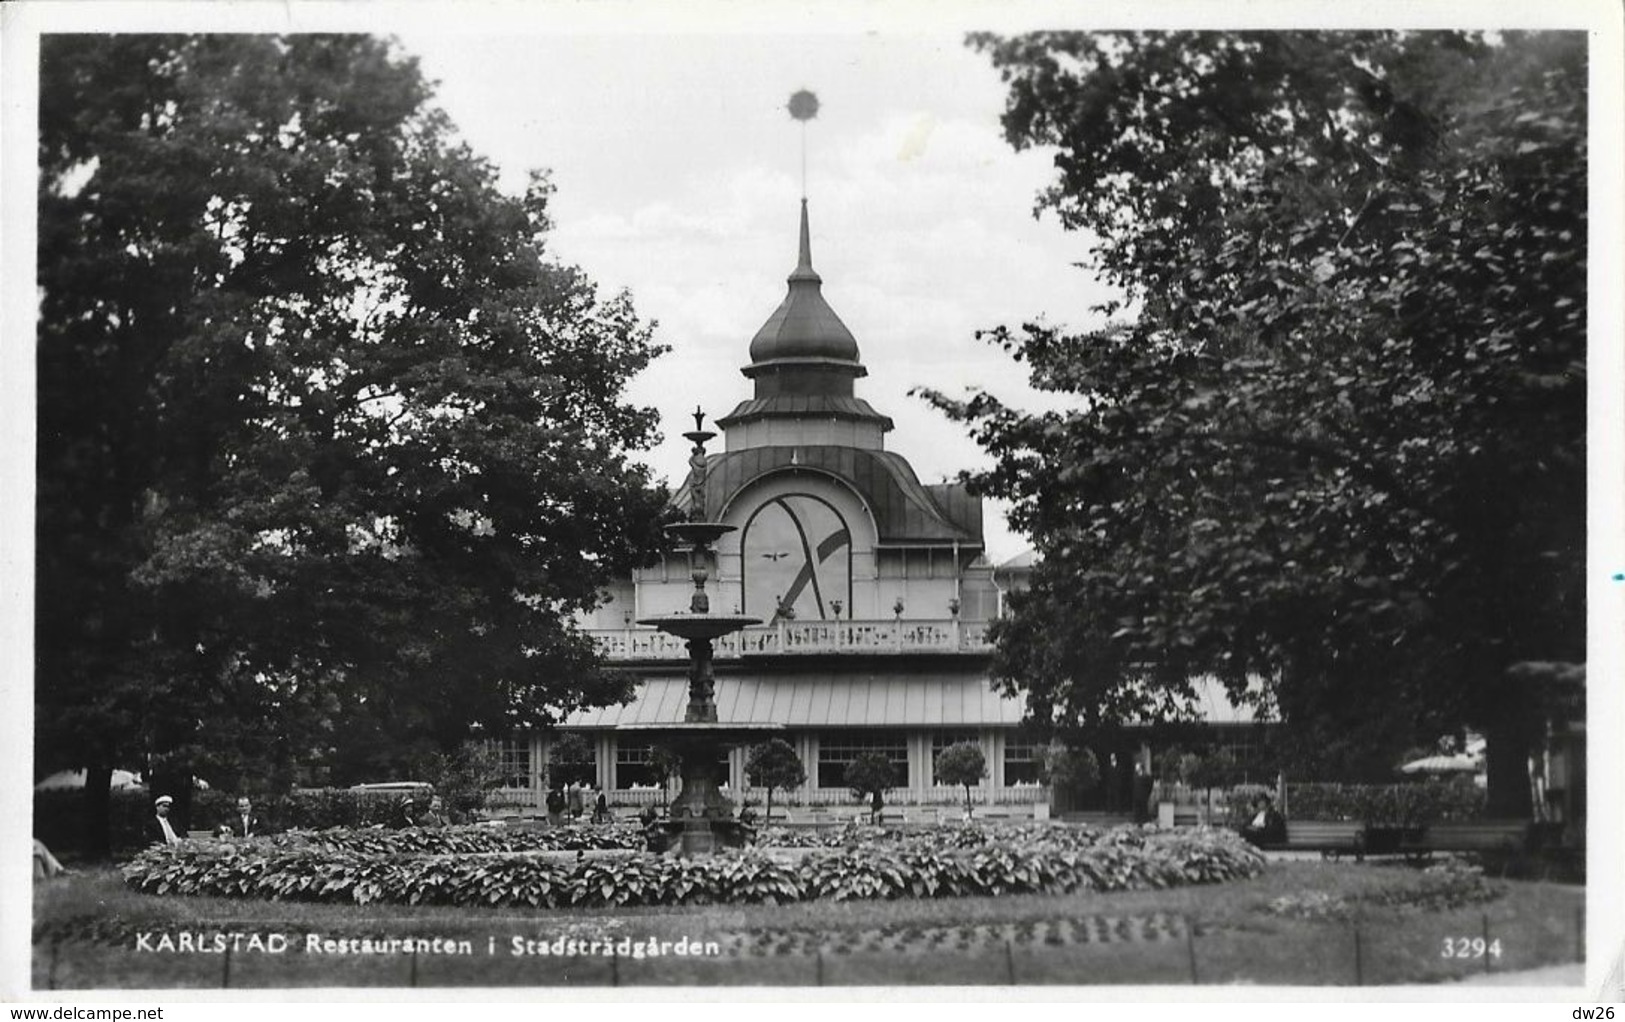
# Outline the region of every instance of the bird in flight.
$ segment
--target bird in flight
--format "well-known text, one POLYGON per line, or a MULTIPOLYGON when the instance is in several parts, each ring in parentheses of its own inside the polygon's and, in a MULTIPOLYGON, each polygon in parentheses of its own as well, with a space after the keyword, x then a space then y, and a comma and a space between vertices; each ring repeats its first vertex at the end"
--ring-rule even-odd
POLYGON ((761 554, 762 557, 776 562, 776 561, 785 557, 789 556, 789 552, 780 551, 778 552, 765 552, 761 554))

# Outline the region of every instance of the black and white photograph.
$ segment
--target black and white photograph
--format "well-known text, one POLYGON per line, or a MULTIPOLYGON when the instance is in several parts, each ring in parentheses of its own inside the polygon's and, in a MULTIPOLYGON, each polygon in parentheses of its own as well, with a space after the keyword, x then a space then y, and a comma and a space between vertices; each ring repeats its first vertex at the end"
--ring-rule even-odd
POLYGON ((247 1004, 292 996, 354 1014, 418 992, 492 1001, 891 998, 1468 1003, 1490 1014, 1532 1000, 1606 1019, 1625 996, 1619 617, 1625 609, 1621 431, 1621 11, 1598 3, 1354 13, 1333 5, 1076 7, 571 4, 114 5, 19 2, 5 16, 4 579, 5 874, 0 999, 49 1005, 247 1004))

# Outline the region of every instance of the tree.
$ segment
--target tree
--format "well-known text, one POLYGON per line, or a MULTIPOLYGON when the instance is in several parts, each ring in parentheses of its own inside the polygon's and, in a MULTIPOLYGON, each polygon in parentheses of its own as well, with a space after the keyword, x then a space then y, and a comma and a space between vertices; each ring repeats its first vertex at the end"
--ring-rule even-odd
POLYGON ((623 384, 660 352, 626 295, 604 299, 580 271, 551 262, 546 249, 550 185, 538 174, 522 197, 499 191, 495 169, 457 142, 413 61, 365 36, 55 35, 41 41, 36 746, 45 764, 89 765, 96 798, 112 766, 149 759, 175 773, 178 816, 194 765, 228 752, 304 754, 351 725, 450 751, 472 734, 554 722, 574 709, 623 699, 630 683, 606 670, 573 615, 595 605, 605 584, 658 550, 666 497, 627 456, 655 440, 654 412, 623 403, 623 384))
POLYGON ((874 822, 880 823, 880 806, 884 793, 895 784, 895 772, 892 764, 883 754, 876 752, 862 752, 844 770, 844 783, 850 788, 855 799, 862 801, 868 798, 873 809, 874 822))
POLYGON ((681 759, 673 750, 666 746, 656 744, 651 751, 650 766, 658 780, 662 807, 666 806, 667 792, 671 777, 680 775, 681 759))
POLYGON ((1098 759, 1092 750, 1086 747, 1073 747, 1055 739, 1039 749, 1039 769, 1041 778, 1047 783, 1058 786, 1067 785, 1086 792, 1094 788, 1100 781, 1100 769, 1098 759))
POLYGON ((464 823, 476 818, 485 807, 491 793, 502 786, 504 776, 501 756, 489 743, 469 741, 450 753, 434 750, 426 753, 412 772, 414 777, 425 779, 443 799, 450 823, 464 823))
POLYGON ((979 743, 964 740, 949 746, 936 756, 934 767, 937 782, 963 786, 965 790, 965 808, 967 820, 972 815, 971 788, 988 776, 985 757, 979 743))
POLYGON ((807 778, 803 763, 793 747, 783 739, 775 738, 750 748, 746 765, 747 776, 752 785, 765 787, 767 791, 764 820, 771 823, 771 800, 775 788, 788 791, 802 785, 807 778))
POLYGON ((1058 411, 1026 415, 981 392, 965 400, 927 394, 991 453, 996 467, 972 479, 980 492, 1014 502, 1012 520, 1042 555, 1029 592, 1011 597, 1012 618, 996 627, 997 673, 1044 724, 1087 731, 1133 720, 1191 720, 1194 676, 1207 675, 1296 728, 1379 737, 1401 747, 1468 723, 1488 736, 1490 813, 1527 815, 1526 761, 1541 719, 1519 663, 1584 659, 1586 46, 1584 34, 1300 33, 974 36, 1011 85, 1003 127, 1015 147, 1053 146, 1058 177, 1038 205, 1096 240, 1091 267, 1123 295, 1101 311, 1123 319, 1079 335, 1038 323, 988 334, 1030 365, 1035 386, 1069 398, 1058 411))

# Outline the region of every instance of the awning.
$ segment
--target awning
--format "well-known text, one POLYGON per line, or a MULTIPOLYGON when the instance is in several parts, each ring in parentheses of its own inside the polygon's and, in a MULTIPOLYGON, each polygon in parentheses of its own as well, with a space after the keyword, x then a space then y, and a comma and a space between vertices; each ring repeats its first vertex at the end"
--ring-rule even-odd
MULTIPOLYGON (((844 671, 837 673, 806 673, 768 678, 720 677, 715 680, 714 694, 720 723, 776 722, 794 728, 858 727, 1017 726, 1023 718, 1023 702, 998 695, 984 675, 942 675, 844 671)), ((601 728, 681 722, 688 697, 685 677, 651 678, 639 684, 633 703, 577 712, 562 722, 566 728, 601 728)))

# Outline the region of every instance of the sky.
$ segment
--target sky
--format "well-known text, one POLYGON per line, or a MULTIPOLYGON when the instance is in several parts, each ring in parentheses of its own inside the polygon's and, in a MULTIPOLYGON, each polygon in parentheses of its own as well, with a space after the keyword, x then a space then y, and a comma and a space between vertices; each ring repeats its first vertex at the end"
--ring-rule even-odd
MULTIPOLYGON (((1035 199, 1053 174, 1049 152, 1015 152, 999 131, 1005 89, 987 58, 966 46, 961 32, 696 33, 472 34, 407 31, 396 36, 438 86, 437 99, 473 149, 500 166, 504 188, 521 191, 532 168, 547 168, 555 185, 553 255, 584 270, 606 291, 629 289, 641 316, 657 322, 656 339, 672 349, 631 385, 629 399, 660 410, 665 441, 644 461, 674 483, 686 471, 688 415, 697 405, 715 419, 752 394, 741 373, 750 339, 782 299, 795 258, 802 179, 802 128, 785 109, 790 95, 803 87, 818 95, 821 110, 806 127, 806 174, 814 265, 824 279, 824 295, 855 336, 868 372, 856 392, 897 423, 886 446, 910 459, 923 482, 939 482, 989 463, 964 430, 908 391, 923 386, 961 396, 977 385, 1024 407, 1045 401, 1026 387, 1026 372, 1008 354, 976 337, 976 330, 1040 319, 1081 328, 1101 322, 1089 309, 1111 294, 1077 263, 1087 258, 1088 238, 1062 230, 1054 216, 1034 217, 1035 199)), ((987 505, 988 556, 1002 562, 1027 546, 1004 525, 1002 506, 987 505)))

